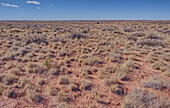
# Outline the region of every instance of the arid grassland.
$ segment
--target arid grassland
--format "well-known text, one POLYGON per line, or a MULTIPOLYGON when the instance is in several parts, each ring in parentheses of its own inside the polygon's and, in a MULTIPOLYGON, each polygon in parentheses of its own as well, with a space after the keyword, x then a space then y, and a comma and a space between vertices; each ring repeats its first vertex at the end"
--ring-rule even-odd
POLYGON ((0 108, 170 108, 170 21, 64 21, 42 22, 34 21, 27 21, 23 22, 15 21, 0 21, 0 108))

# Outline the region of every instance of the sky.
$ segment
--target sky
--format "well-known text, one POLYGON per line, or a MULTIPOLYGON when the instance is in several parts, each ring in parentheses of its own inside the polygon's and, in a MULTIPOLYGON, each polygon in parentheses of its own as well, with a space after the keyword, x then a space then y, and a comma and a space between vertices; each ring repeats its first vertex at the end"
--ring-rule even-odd
POLYGON ((0 20, 170 20, 170 0, 0 0, 0 20))

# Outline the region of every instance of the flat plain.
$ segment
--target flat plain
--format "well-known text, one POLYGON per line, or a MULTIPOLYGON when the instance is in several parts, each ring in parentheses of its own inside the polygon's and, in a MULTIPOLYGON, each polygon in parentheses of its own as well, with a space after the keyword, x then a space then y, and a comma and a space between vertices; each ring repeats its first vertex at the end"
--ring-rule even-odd
POLYGON ((0 108, 170 108, 170 21, 0 21, 0 108))

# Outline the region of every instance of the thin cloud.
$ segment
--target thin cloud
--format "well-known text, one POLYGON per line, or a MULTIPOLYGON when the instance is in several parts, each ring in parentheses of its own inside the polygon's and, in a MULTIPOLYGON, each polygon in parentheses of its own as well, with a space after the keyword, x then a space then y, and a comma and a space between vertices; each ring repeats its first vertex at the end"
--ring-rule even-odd
POLYGON ((38 9, 40 9, 40 7, 35 7, 38 9))
POLYGON ((17 5, 5 3, 1 3, 2 6, 11 7, 19 8, 18 7, 20 6, 17 5))
POLYGON ((26 3, 34 4, 39 5, 40 5, 40 2, 36 1, 27 1, 26 3))

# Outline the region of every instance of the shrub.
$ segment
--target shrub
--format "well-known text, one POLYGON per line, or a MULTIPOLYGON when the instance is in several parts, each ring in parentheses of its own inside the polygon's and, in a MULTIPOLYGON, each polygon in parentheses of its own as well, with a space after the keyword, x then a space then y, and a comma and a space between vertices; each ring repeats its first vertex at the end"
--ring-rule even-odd
POLYGON ((124 31, 127 32, 134 32, 135 30, 131 28, 125 28, 124 31))
POLYGON ((142 37, 146 35, 143 33, 134 33, 136 34, 132 34, 132 36, 138 37, 142 37))
POLYGON ((147 46, 151 47, 155 47, 159 46, 164 47, 165 46, 163 41, 154 39, 144 39, 140 41, 136 44, 142 47, 146 45, 147 46))
POLYGON ((72 34, 71 37, 73 39, 78 39, 78 40, 82 38, 86 38, 87 36, 81 34, 75 33, 76 34, 72 34))
POLYGON ((169 108, 170 106, 169 102, 165 100, 161 99, 158 99, 155 95, 145 92, 141 90, 138 89, 133 91, 129 94, 123 99, 121 107, 124 108, 169 108))
POLYGON ((156 89, 162 90, 166 88, 168 88, 169 90, 170 86, 170 82, 165 81, 163 78, 157 77, 153 77, 152 79, 151 77, 149 81, 146 81, 142 82, 142 85, 145 87, 152 88, 158 90, 156 89))
POLYGON ((163 39, 160 37, 156 36, 156 34, 151 34, 145 38, 150 39, 163 39))

